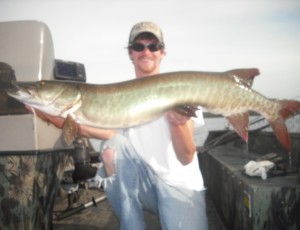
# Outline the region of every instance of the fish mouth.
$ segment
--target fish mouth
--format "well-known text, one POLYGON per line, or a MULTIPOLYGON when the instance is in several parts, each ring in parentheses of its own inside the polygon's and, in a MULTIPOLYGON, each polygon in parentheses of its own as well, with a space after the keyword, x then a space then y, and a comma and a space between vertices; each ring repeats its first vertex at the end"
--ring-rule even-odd
POLYGON ((28 98, 33 96, 34 88, 33 84, 28 82, 12 82, 11 84, 12 86, 8 89, 7 90, 7 94, 12 97, 17 98, 28 98))

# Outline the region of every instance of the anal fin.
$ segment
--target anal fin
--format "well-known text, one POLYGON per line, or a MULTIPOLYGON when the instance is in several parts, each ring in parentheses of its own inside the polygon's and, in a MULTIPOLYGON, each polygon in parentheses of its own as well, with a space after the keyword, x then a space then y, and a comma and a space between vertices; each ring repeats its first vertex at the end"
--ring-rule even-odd
POLYGON ((248 112, 245 113, 237 114, 227 117, 226 118, 231 125, 232 125, 234 129, 242 139, 246 142, 248 142, 248 132, 249 120, 249 116, 248 112))

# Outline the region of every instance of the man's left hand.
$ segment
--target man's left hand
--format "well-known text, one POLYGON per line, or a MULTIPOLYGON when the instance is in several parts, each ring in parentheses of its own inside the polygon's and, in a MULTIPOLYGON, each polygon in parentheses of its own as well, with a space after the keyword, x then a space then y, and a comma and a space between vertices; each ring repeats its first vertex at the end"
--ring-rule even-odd
POLYGON ((190 121, 190 117, 188 116, 182 115, 173 110, 171 110, 167 112, 166 116, 169 122, 172 124, 176 126, 180 125, 184 125, 189 119, 190 121))

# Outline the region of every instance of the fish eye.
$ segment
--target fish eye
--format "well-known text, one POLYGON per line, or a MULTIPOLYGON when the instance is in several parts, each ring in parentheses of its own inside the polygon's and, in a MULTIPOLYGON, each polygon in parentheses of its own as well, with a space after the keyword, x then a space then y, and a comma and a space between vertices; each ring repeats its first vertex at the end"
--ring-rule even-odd
POLYGON ((44 81, 39 81, 38 84, 39 86, 43 86, 47 83, 44 81))

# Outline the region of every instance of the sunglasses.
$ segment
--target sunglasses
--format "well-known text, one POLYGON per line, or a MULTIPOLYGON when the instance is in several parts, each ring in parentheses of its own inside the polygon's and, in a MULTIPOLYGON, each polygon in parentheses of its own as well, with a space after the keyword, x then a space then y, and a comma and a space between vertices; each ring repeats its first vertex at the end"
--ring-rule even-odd
POLYGON ((128 47, 131 49, 135 51, 140 52, 144 51, 145 48, 148 48, 151 52, 155 52, 161 49, 162 47, 163 49, 163 45, 159 43, 151 43, 146 45, 139 43, 135 43, 128 47))

